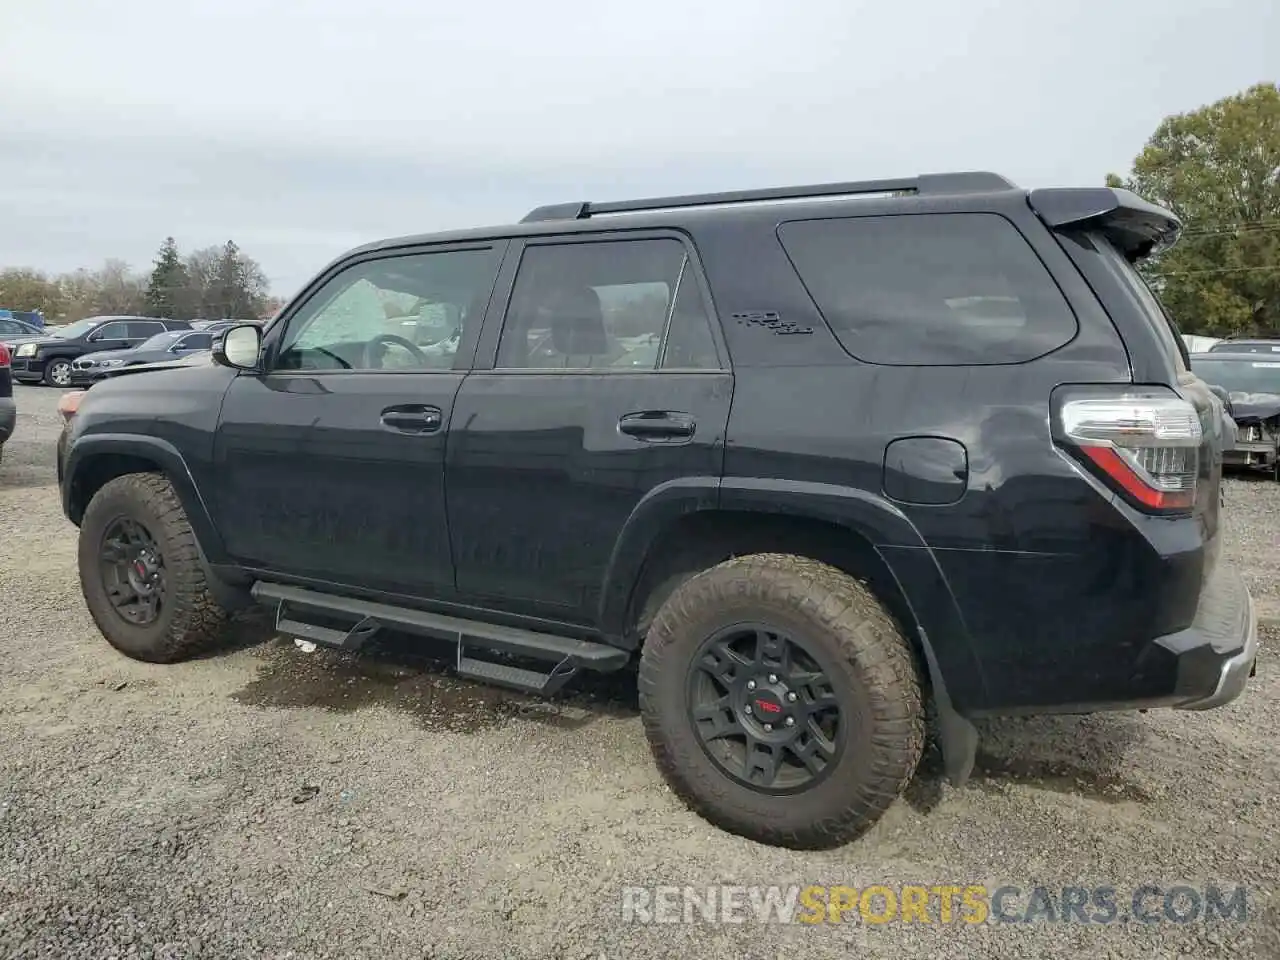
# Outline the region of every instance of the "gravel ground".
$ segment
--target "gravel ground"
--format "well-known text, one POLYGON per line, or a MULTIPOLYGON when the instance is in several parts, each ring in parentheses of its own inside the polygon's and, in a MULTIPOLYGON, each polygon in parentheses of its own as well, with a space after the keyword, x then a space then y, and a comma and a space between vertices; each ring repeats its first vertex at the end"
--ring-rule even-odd
MULTIPOLYGON (((0 592, 9 610, 0 634, 0 957, 107 958, 747 957, 1040 958, 1280 957, 1280 902, 1271 898, 1280 868, 1280 766, 1273 745, 1280 715, 1276 660, 1280 631, 1267 628, 1257 679, 1236 704, 1205 714, 1160 713, 988 722, 976 779, 959 791, 942 785, 931 763, 901 802, 862 840, 835 852, 806 854, 768 848, 718 832, 682 808, 654 772, 627 682, 608 678, 550 705, 458 680, 421 647, 393 647, 356 660, 300 652, 251 619, 230 651, 174 667, 150 667, 119 657, 101 640, 83 608, 74 567, 75 532, 59 512, 54 480, 55 392, 19 387, 20 424, 0 466, 0 592), (628 885, 955 884, 1116 887, 1122 908, 1134 887, 1151 883, 1249 887, 1249 921, 1074 924, 642 924, 624 918, 621 890, 628 885)), ((1258 597, 1280 609, 1280 484, 1235 478, 1227 483, 1229 554, 1245 567, 1258 597)))

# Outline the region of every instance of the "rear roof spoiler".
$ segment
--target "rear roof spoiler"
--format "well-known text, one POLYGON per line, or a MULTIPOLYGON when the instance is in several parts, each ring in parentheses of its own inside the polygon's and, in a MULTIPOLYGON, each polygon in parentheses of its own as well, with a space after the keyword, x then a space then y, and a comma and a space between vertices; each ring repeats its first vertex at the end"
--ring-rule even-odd
POLYGON ((1167 249, 1175 243, 1182 229, 1182 224, 1172 212, 1148 202, 1132 192, 1123 188, 1099 187, 1095 188, 1044 188, 1030 190, 1028 197, 1031 208, 1052 229, 1087 228, 1099 229, 1131 262, 1167 249))

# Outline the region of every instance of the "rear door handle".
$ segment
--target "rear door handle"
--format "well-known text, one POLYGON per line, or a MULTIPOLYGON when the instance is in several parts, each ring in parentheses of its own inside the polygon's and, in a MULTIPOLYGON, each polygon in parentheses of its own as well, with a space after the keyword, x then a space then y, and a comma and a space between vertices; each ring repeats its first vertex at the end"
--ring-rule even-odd
POLYGON ((387 408, 382 411, 380 421, 385 428, 398 432, 418 435, 435 433, 442 427, 443 415, 439 408, 423 405, 400 405, 387 408))
POLYGON ((696 422, 692 416, 686 413, 671 411, 643 411, 627 414, 620 418, 618 428, 620 433, 648 442, 668 442, 692 438, 695 432, 696 422))

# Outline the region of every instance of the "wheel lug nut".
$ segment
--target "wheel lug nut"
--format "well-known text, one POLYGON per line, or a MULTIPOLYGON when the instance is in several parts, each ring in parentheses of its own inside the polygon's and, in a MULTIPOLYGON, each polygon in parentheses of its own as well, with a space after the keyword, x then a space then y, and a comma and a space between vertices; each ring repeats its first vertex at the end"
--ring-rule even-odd
POLYGON ((786 717, 785 725, 789 727, 794 726, 795 721, 794 717, 786 717))
POLYGON ((747 683, 747 689, 752 690, 756 689, 757 683, 753 680, 749 680, 747 683))
POLYGON ((765 732, 772 732, 773 728, 772 724, 766 723, 764 727, 765 732))
POLYGON ((789 702, 795 702, 797 699, 797 694, 794 692, 790 692, 786 695, 789 702))
POLYGON ((770 683, 776 683, 778 679, 777 674, 769 674, 768 679, 770 683))

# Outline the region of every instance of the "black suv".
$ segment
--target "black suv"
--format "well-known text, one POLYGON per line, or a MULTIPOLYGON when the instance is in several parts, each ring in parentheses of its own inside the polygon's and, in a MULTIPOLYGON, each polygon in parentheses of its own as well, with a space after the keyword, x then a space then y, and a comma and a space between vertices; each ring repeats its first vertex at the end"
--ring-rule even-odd
POLYGON ((72 383, 73 362, 83 355, 97 351, 126 349, 140 344, 154 335, 168 330, 191 329, 188 322, 157 318, 122 316, 95 316, 64 326, 49 328, 46 336, 20 342, 14 353, 12 364, 13 378, 24 383, 42 383, 53 386, 65 387, 72 383))
POLYGON ((538 208, 517 225, 391 240, 358 248, 327 266, 267 328, 232 327, 208 363, 116 376, 89 389, 69 422, 59 474, 66 515, 80 527, 79 564, 86 604, 109 643, 139 660, 177 661, 214 642, 229 611, 252 600, 276 606, 280 633, 351 650, 386 629, 456 641, 458 673, 530 691, 552 693, 578 671, 637 668, 643 723, 657 763, 677 794, 716 825, 771 843, 810 848, 843 842, 872 824, 914 775, 931 711, 949 776, 961 783, 973 768, 977 716, 1153 707, 1208 709, 1236 698, 1253 671, 1258 631, 1245 585, 1218 557, 1223 405, 1192 372, 1174 326, 1132 265, 1175 240, 1180 225, 1172 215, 1121 189, 1020 189, 993 173, 962 173, 883 181, 538 208))

